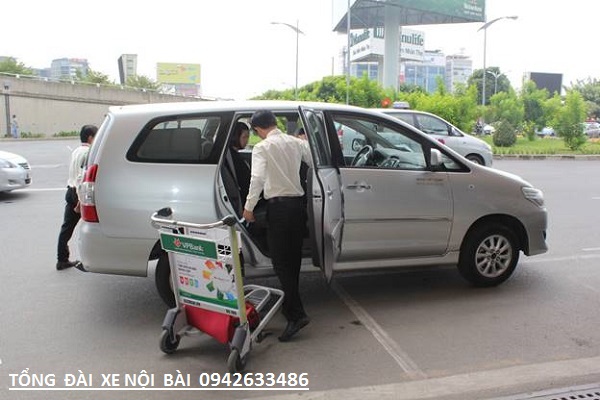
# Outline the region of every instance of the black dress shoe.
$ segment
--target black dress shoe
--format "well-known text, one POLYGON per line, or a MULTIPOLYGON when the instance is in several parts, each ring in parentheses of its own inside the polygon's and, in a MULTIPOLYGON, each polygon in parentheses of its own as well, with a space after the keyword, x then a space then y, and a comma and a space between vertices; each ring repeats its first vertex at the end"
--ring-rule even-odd
POLYGON ((62 270, 78 266, 80 263, 80 261, 58 261, 56 265, 56 269, 58 270, 62 270))
POLYGON ((294 335, 304 327, 310 323, 310 317, 304 317, 300 319, 295 321, 289 321, 286 327, 281 336, 278 338, 280 342, 286 342, 290 340, 294 335))

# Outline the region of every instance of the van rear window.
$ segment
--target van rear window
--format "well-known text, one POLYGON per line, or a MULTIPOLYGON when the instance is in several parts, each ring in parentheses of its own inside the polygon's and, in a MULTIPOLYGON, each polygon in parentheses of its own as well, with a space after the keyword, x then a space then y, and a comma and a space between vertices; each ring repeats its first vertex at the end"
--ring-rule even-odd
POLYGON ((131 161, 140 162, 167 163, 189 163, 210 164, 215 163, 218 158, 218 150, 215 145, 217 134, 222 124, 221 117, 213 116, 199 118, 185 119, 163 120, 157 123, 148 125, 136 139, 127 153, 127 159, 131 161))

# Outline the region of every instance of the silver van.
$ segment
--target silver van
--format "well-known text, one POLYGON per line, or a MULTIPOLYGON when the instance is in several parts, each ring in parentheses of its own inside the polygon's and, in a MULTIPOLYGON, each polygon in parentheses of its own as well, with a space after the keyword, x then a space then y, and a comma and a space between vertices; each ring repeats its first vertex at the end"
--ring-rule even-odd
POLYGON ((491 166, 493 161, 493 155, 491 146, 484 141, 463 132, 461 130, 437 115, 421 111, 390 108, 377 110, 397 118, 413 126, 449 147, 467 159, 480 165, 491 166))
MULTIPOLYGON (((508 279, 515 269, 521 251, 529 256, 546 252, 547 215, 542 192, 517 176, 468 162, 454 151, 409 125, 379 112, 337 104, 270 101, 228 102, 161 104, 111 107, 90 150, 86 175, 81 188, 82 218, 79 227, 79 249, 84 269, 91 272, 140 276, 146 276, 153 260, 157 260, 155 275, 158 292, 166 302, 172 301, 168 259, 160 246, 157 232, 149 223, 150 214, 162 207, 172 207, 176 219, 203 223, 213 222, 229 214, 241 215, 243 200, 240 195, 241 182, 237 181, 229 154, 228 138, 236 121, 246 121, 258 109, 271 109, 287 132, 295 132, 302 126, 306 130, 314 162, 307 173, 306 186, 308 219, 304 249, 305 265, 320 268, 328 281, 336 272, 365 269, 454 264, 467 280, 478 286, 494 286, 508 279), (354 132, 351 155, 344 155, 338 136, 338 129, 354 132)), ((272 273, 264 230, 257 226, 240 226, 245 273, 249 276, 272 273)), ((250 152, 241 152, 250 162, 250 152)))

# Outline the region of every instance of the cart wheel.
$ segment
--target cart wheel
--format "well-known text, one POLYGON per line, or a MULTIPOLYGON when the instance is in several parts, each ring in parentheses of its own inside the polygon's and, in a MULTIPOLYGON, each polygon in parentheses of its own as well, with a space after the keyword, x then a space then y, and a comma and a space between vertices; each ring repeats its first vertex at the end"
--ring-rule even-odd
POLYGON ((160 349, 166 354, 173 354, 177 349, 180 342, 181 337, 179 335, 175 335, 175 341, 171 340, 169 333, 166 329, 162 331, 160 339, 160 349))
POLYGON ((234 373, 240 371, 244 369, 246 363, 246 359, 240 357, 240 353, 238 349, 235 348, 231 350, 231 351, 227 361, 228 369, 230 373, 234 373))

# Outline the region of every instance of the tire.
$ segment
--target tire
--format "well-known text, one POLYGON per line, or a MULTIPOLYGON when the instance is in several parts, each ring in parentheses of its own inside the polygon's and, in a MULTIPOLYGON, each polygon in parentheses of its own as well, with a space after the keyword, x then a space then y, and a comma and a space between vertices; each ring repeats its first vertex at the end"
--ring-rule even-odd
POLYGON ((227 361, 228 371, 232 373, 238 372, 243 370, 245 366, 246 362, 245 357, 240 359, 240 353, 237 348, 233 348, 230 353, 227 361))
POLYGON ((484 161, 481 156, 474 154, 470 154, 466 156, 467 159, 477 164, 481 165, 485 165, 484 161))
POLYGON ((171 340, 168 330, 166 329, 162 331, 160 339, 160 349, 166 354, 173 354, 177 349, 180 342, 181 337, 179 335, 175 335, 175 341, 171 340))
POLYGON ((477 227, 469 233, 463 244, 459 258, 458 269, 461 275, 472 284, 479 287, 490 287, 498 285, 507 280, 515 270, 519 257, 519 248, 516 236, 510 228, 498 223, 492 223, 486 226, 482 225, 477 227))
POLYGON ((176 304, 172 286, 171 277, 170 266, 167 252, 162 251, 157 263, 155 273, 155 284, 159 295, 165 304, 170 308, 176 307, 176 304))

